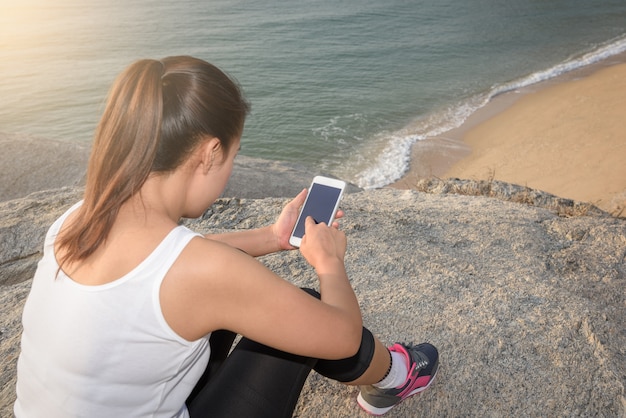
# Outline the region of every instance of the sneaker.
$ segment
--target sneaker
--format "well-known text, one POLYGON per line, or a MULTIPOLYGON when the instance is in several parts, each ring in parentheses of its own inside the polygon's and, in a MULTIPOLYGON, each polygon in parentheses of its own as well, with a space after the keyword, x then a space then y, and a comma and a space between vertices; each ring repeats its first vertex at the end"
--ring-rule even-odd
POLYGON ((367 412, 373 415, 383 415, 403 400, 415 394, 423 391, 430 386, 434 379, 438 368, 438 353, 436 348, 427 342, 410 347, 403 344, 395 344, 389 348, 390 351, 400 353, 404 355, 409 365, 409 372, 406 380, 404 384, 397 388, 391 389, 380 389, 370 385, 360 387, 360 392, 357 398, 358 405, 367 412))

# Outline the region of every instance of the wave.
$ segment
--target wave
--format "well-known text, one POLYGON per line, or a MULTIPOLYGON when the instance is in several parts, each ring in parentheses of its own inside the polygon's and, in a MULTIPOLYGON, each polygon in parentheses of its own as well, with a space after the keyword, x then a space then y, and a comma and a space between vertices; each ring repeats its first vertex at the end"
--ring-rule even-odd
POLYGON ((383 135, 386 144, 375 160, 373 164, 355 175, 354 183, 365 189, 371 189, 383 187, 401 178, 408 170, 412 145, 417 141, 438 136, 446 132, 459 127, 475 112, 486 105, 495 97, 502 94, 512 92, 565 74, 572 71, 594 64, 618 54, 626 52, 626 35, 611 40, 598 46, 592 50, 570 58, 554 66, 492 87, 487 91, 475 95, 418 118, 405 127, 395 132, 383 135))

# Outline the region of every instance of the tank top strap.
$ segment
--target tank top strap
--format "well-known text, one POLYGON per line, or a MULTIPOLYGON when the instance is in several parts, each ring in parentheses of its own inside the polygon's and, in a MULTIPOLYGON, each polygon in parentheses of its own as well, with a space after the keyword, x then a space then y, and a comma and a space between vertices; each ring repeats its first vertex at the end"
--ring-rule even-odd
POLYGON ((204 235, 193 231, 184 226, 180 225, 171 230, 150 256, 160 260, 162 265, 171 265, 178 258, 180 254, 191 240, 196 237, 201 237, 204 235))

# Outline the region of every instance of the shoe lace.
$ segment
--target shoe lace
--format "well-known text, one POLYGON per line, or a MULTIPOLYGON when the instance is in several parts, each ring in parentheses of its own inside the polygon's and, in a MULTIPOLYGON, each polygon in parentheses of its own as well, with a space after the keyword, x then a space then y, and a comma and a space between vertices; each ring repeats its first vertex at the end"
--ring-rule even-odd
POLYGON ((420 360, 415 362, 415 365, 416 369, 422 369, 429 365, 429 361, 425 360, 420 358, 420 360))
POLYGON ((410 351, 411 351, 413 355, 411 356, 413 361, 415 365, 415 369, 413 370, 420 370, 426 368, 430 363, 429 359, 426 356, 426 355, 421 352, 416 350, 415 348, 411 348, 410 351))
POLYGON ((410 356, 412 361, 415 366, 414 371, 417 371, 426 368, 430 363, 430 362, 426 355, 416 349, 416 347, 412 342, 408 344, 406 343, 401 343, 400 345, 404 346, 407 352, 411 353, 410 356))

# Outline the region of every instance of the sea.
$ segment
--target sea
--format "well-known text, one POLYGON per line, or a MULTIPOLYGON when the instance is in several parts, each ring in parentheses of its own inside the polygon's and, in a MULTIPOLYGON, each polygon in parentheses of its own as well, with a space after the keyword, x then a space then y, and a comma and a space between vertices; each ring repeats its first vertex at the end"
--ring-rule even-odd
POLYGON ((252 106, 242 140, 242 155, 299 164, 314 170, 340 177, 365 188, 382 187, 400 178, 408 169, 412 144, 455 128, 498 95, 527 87, 606 60, 626 51, 626 0, 553 0, 505 1, 481 0, 121 0, 0 0, 0 132, 54 140, 90 142, 109 88, 116 75, 136 59, 190 54, 215 64, 239 82, 252 106))

